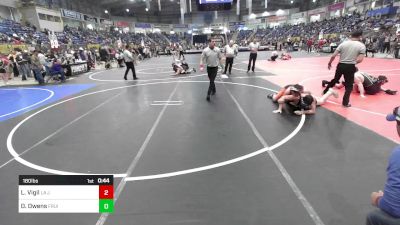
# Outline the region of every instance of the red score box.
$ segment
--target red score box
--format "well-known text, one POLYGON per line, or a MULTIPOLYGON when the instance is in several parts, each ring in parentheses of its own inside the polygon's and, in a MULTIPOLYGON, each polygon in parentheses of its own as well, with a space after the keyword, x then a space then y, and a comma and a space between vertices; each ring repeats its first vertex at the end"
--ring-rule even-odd
POLYGON ((113 199, 114 195, 112 194, 114 194, 113 185, 100 185, 99 188, 99 199, 113 199))

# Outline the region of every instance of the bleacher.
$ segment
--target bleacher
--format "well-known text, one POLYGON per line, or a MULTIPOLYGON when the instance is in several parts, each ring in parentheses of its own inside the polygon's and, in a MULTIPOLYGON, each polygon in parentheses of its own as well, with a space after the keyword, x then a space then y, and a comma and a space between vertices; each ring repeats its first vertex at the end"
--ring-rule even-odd
MULTIPOLYGON (((355 29, 360 29, 367 33, 369 37, 379 34, 374 31, 383 29, 386 32, 394 33, 395 29, 394 25, 400 23, 399 17, 389 18, 383 16, 380 18, 373 17, 369 18, 358 14, 354 14, 341 17, 305 24, 291 25, 287 25, 271 28, 252 30, 242 30, 232 32, 228 38, 229 39, 236 35, 236 43, 245 47, 251 37, 256 38, 262 45, 281 40, 285 40, 289 37, 299 37, 306 39, 312 37, 316 39, 322 30, 324 34, 347 34, 355 29)), ((112 44, 119 40, 125 43, 129 43, 137 45, 145 44, 146 45, 158 45, 163 48, 171 43, 180 43, 187 46, 191 46, 191 34, 185 33, 181 35, 178 33, 173 34, 163 33, 152 33, 148 34, 140 33, 126 33, 115 31, 108 32, 85 29, 79 29, 66 26, 64 32, 55 32, 60 44, 71 44, 79 46, 89 44, 112 44)), ((34 43, 48 44, 49 40, 46 32, 35 31, 34 27, 24 26, 14 21, 5 19, 0 21, 0 43, 19 43, 36 44, 34 43)))

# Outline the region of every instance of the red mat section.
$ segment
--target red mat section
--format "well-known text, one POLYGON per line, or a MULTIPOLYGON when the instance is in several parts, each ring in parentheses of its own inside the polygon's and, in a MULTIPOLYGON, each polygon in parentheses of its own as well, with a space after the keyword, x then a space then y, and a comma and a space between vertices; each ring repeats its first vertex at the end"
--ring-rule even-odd
MULTIPOLYGON (((400 143, 394 124, 385 120, 386 114, 390 113, 394 107, 400 105, 400 93, 394 96, 383 93, 373 96, 367 94, 367 98, 361 98, 358 93, 352 93, 351 100, 352 108, 345 108, 341 106, 342 97, 344 92, 344 88, 339 91, 340 95, 338 99, 332 98, 330 102, 322 106, 341 115, 346 118, 383 136, 398 143, 400 143)), ((297 58, 287 61, 282 61, 270 62, 266 60, 261 60, 257 61, 257 68, 278 75, 276 76, 267 76, 266 79, 280 86, 295 83, 300 83, 304 85, 306 90, 310 90, 314 94, 319 96, 322 92, 321 82, 323 79, 330 80, 334 77, 335 67, 328 71, 327 66, 330 57, 315 57, 313 58, 297 58)), ((367 72, 375 76, 380 75, 388 76, 389 82, 383 87, 400 91, 400 60, 367 58, 357 67, 362 71, 367 72)), ((336 58, 334 64, 338 63, 336 58)))

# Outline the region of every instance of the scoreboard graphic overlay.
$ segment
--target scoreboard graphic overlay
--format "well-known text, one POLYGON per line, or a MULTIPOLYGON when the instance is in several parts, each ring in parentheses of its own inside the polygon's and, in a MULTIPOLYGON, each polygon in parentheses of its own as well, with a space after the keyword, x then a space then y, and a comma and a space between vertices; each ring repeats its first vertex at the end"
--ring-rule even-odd
POLYGON ((19 200, 18 205, 19 213, 113 213, 114 209, 114 199, 113 175, 19 175, 19 186, 18 190, 19 200))
POLYGON ((199 0, 199 3, 202 4, 206 4, 221 3, 231 3, 234 1, 232 0, 199 0))

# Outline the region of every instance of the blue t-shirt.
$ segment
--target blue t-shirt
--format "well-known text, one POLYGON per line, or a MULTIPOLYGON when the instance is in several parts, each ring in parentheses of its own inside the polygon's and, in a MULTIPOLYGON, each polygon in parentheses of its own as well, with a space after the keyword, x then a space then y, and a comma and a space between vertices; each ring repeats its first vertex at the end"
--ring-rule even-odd
POLYGON ((392 216, 396 218, 400 218, 400 145, 393 150, 393 151, 389 159, 387 170, 387 180, 385 186, 384 192, 384 196, 380 199, 378 204, 379 208, 392 216))
POLYGON ((56 73, 59 72, 63 69, 61 64, 57 63, 55 63, 54 65, 53 63, 52 69, 51 67, 52 72, 56 73))

